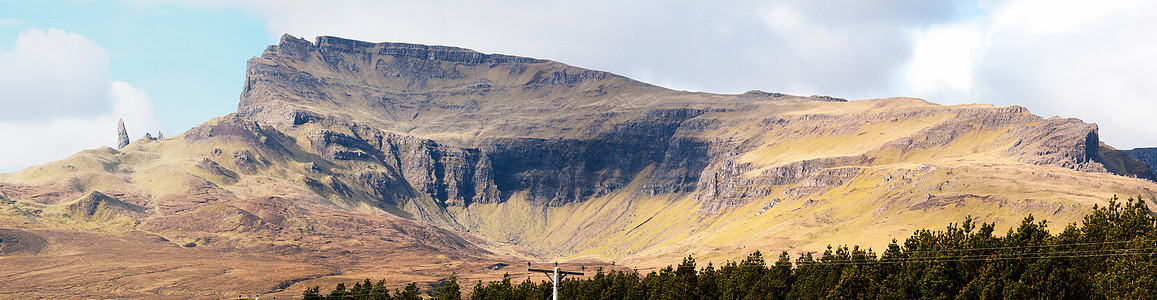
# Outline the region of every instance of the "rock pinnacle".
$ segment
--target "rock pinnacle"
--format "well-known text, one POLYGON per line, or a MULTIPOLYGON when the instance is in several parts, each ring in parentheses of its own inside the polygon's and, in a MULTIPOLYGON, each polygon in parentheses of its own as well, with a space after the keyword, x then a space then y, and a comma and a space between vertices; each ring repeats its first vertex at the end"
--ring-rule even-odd
POLYGON ((124 125, 123 118, 118 121, 118 142, 117 146, 119 150, 129 144, 129 138, 126 130, 124 125))

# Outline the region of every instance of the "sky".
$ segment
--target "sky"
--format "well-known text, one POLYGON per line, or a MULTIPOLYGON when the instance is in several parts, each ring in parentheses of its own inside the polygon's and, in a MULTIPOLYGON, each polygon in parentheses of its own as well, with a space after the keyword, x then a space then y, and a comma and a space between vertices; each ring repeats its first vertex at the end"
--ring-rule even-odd
POLYGON ((921 98, 940 104, 980 103, 1024 106, 1037 115, 1072 117, 1099 124, 1101 140, 1120 149, 1157 146, 1157 128, 1150 120, 1157 112, 1157 46, 1157 1, 1115 0, 1091 1, 1047 0, 900 1, 896 0, 828 1, 732 1, 534 0, 476 1, 130 0, 68 0, 22 1, 0 0, 0 142, 0 172, 9 172, 63 158, 82 150, 116 145, 116 121, 123 118, 131 138, 161 131, 170 137, 212 118, 235 111, 244 80, 245 62, 286 33, 312 40, 315 36, 328 35, 378 42, 401 42, 457 46, 479 51, 550 59, 585 68, 607 71, 674 89, 720 93, 740 93, 751 90, 860 99, 900 96, 921 98))

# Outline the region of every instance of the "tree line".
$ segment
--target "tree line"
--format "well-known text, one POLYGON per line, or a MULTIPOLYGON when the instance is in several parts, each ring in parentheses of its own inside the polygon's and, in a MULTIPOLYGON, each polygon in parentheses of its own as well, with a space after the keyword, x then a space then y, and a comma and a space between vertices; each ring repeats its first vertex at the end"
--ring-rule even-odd
MULTIPOLYGON (((821 254, 804 253, 792 261, 788 252, 780 252, 772 263, 758 250, 739 261, 729 261, 717 266, 709 263, 701 267, 691 255, 678 264, 645 274, 627 271, 599 271, 585 278, 566 278, 560 287, 560 299, 994 299, 1017 298, 1078 299, 1157 299, 1157 219, 1140 198, 1119 202, 1115 196, 1106 207, 1097 206, 1079 223, 1070 224, 1056 234, 1048 233, 1047 221, 1037 221, 1030 215, 1003 236, 995 235, 995 223, 975 223, 970 216, 958 224, 950 224, 943 230, 918 230, 901 244, 894 240, 880 253, 858 247, 830 247, 821 254)), ((470 299, 551 299, 550 281, 524 281, 515 285, 507 275, 502 281, 475 284, 470 294, 470 299)), ((394 293, 373 293, 383 282, 371 286, 368 279, 348 290, 342 284, 325 296, 319 295, 317 286, 309 290, 306 299, 421 299, 414 283, 394 293)), ((435 292, 435 299, 461 299, 462 295, 454 276, 435 292)))
MULTIPOLYGON (((321 294, 319 286, 308 288, 303 292, 303 299, 308 300, 349 299, 366 300, 418 300, 423 299, 421 290, 415 282, 408 283, 404 288, 395 289, 391 294, 384 279, 374 283, 368 278, 363 281, 355 283, 352 287, 347 288, 346 283, 338 283, 334 289, 327 294, 321 294)), ((461 300, 461 295, 456 276, 452 275, 435 291, 435 300, 461 300)))

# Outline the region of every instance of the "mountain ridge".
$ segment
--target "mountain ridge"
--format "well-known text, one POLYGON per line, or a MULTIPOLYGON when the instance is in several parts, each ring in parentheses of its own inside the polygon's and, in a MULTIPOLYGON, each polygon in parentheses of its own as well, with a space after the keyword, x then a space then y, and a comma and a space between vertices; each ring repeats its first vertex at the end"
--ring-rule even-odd
MULTIPOLYGON (((1007 228, 1029 213, 1063 223, 1078 221, 1091 207, 1120 192, 1152 199, 1157 190, 1148 164, 1098 141, 1098 126, 1070 118, 1042 118, 1019 106, 940 105, 913 98, 846 100, 823 96, 797 96, 756 91, 732 95, 675 91, 605 72, 584 69, 547 60, 475 52, 463 48, 395 43, 373 43, 323 36, 313 42, 287 35, 249 62, 237 112, 215 118, 174 137, 137 140, 120 149, 91 149, 52 163, 0 175, 0 226, 20 230, 19 234, 46 237, 51 251, 18 259, 65 259, 67 246, 86 238, 103 241, 127 234, 110 253, 132 253, 133 244, 158 253, 236 253, 224 267, 245 271, 253 260, 301 267, 270 283, 250 279, 241 285, 270 290, 293 288, 362 276, 434 280, 439 266, 489 279, 509 270, 489 266, 521 264, 524 260, 616 261, 644 268, 695 253, 699 260, 734 259, 756 249, 815 251, 834 241, 871 246, 967 215, 1007 228), (93 213, 112 204, 119 208, 114 223, 69 213, 71 205, 93 213)), ((173 272, 188 271, 175 262, 173 272)))

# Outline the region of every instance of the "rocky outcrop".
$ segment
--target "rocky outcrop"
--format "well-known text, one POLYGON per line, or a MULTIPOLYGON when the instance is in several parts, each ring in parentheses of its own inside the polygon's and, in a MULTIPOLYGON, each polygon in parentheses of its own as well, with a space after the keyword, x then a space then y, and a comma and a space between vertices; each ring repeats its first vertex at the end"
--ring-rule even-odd
POLYGON ((88 218, 101 217, 108 218, 112 216, 122 216, 134 219, 138 219, 144 216, 145 208, 140 206, 123 202, 98 191, 92 191, 79 198, 67 206, 67 210, 74 215, 83 218, 88 218))
POLYGON ((1157 180, 1157 165, 1157 148, 1136 148, 1129 150, 1123 150, 1122 152, 1135 159, 1148 165, 1149 169, 1150 178, 1157 180))
POLYGON ((248 150, 237 150, 232 153, 233 161, 234 165, 238 167, 242 173, 250 175, 257 174, 258 168, 270 164, 262 158, 256 157, 253 153, 248 150))
POLYGON ((118 139, 117 148, 120 149, 126 147, 130 143, 128 135, 124 125, 123 119, 119 119, 117 127, 118 135, 118 139))
POLYGON ((214 161, 208 158, 202 158, 196 165, 197 169, 221 179, 227 179, 232 182, 236 180, 238 175, 235 173, 223 167, 214 161))
POLYGON ((1135 148, 1130 150, 1124 150, 1128 155, 1136 159, 1146 163, 1150 165, 1150 166, 1157 165, 1157 148, 1135 148))
POLYGON ((270 46, 261 56, 250 61, 247 70, 247 77, 237 112, 249 119, 268 124, 301 124, 318 121, 330 115, 324 110, 349 111, 356 106, 354 118, 360 121, 388 118, 381 129, 394 130, 396 125, 436 126, 444 130, 474 118, 444 119, 445 114, 486 107, 524 113, 553 111, 558 107, 545 102, 515 107, 492 107, 489 102, 507 99, 529 100, 526 98, 564 97, 576 91, 592 97, 612 96, 606 90, 625 85, 655 87, 609 73, 577 68, 545 60, 494 54, 484 54, 461 48, 393 43, 370 43, 331 37, 319 37, 316 43, 286 35, 278 45, 270 46), (368 79, 362 84, 343 83, 356 78, 368 79))

